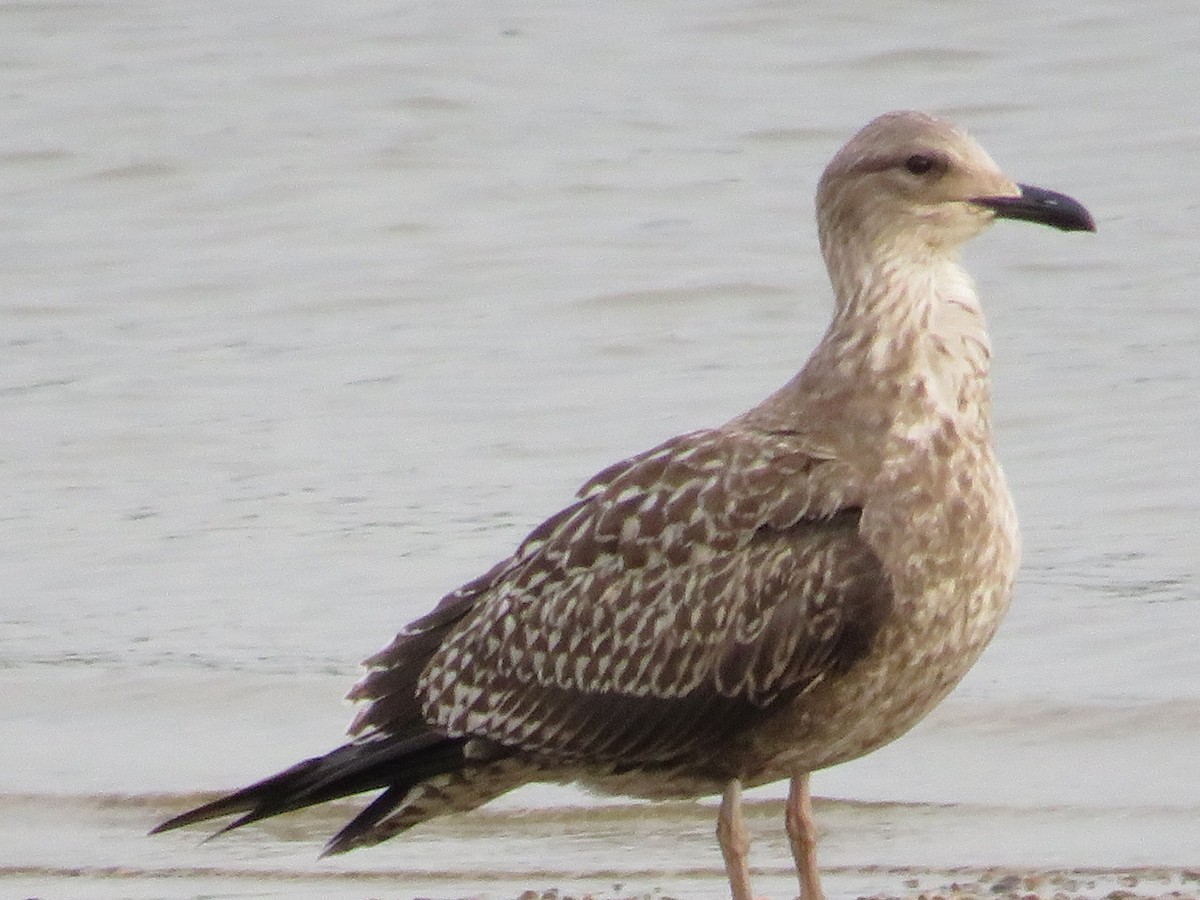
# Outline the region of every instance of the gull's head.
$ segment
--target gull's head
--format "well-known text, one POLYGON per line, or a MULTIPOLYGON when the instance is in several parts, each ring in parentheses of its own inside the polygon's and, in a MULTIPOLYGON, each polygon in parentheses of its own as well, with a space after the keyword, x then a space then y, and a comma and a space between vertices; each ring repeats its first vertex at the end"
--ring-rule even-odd
POLYGON ((817 211, 822 244, 828 259, 833 246, 848 246, 918 259, 953 254, 962 243, 981 232, 997 217, 1031 221, 1066 230, 1096 230, 1091 216, 1081 204, 1065 195, 1017 183, 1005 176, 984 149, 969 135, 952 124, 921 112, 905 111, 885 114, 870 122, 837 153, 824 172, 817 192, 817 211))

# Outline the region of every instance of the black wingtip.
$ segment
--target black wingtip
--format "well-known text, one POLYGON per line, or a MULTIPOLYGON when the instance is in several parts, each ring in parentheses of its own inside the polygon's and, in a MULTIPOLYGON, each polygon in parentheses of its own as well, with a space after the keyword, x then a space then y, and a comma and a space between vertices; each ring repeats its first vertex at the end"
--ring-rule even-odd
POLYGON ((153 835, 234 814, 242 814, 209 836, 208 840, 256 821, 342 797, 382 788, 388 788, 332 839, 323 855, 339 853, 365 843, 365 834, 399 804, 412 786, 427 778, 455 771, 464 765, 463 738, 450 739, 424 728, 400 735, 380 735, 341 746, 322 757, 305 760, 277 774, 164 821, 149 831, 153 835))
POLYGON ((233 802, 239 795, 235 794, 215 800, 175 816, 153 827, 147 834, 155 835, 174 830, 205 821, 245 810, 249 806, 233 802))

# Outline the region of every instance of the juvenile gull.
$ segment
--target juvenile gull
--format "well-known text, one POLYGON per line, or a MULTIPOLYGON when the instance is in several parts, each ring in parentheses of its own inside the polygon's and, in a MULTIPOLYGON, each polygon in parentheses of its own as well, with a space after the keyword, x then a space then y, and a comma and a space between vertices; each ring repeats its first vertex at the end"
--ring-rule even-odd
POLYGON ((804 900, 821 899, 808 785, 809 773, 868 753, 905 733, 956 685, 991 638, 1008 605, 1019 554, 1016 515, 990 440, 989 339, 971 280, 957 262, 959 246, 1000 217, 1038 222, 1065 230, 1095 230, 1087 210, 1064 195, 1009 181, 975 140, 943 120, 901 111, 873 120, 836 154, 820 181, 817 198, 820 243, 837 301, 833 323, 799 374, 756 407, 718 428, 687 433, 606 469, 584 484, 576 501, 535 529, 507 560, 450 594, 365 663, 369 670, 348 696, 366 703, 351 726, 352 742, 161 824, 155 832, 240 812, 224 830, 339 797, 375 790, 383 791, 328 843, 326 854, 377 843, 434 816, 468 810, 529 781, 577 781, 597 790, 658 799, 723 793, 717 832, 734 900, 750 900, 748 837, 739 802, 742 788, 790 778, 785 820, 804 900))

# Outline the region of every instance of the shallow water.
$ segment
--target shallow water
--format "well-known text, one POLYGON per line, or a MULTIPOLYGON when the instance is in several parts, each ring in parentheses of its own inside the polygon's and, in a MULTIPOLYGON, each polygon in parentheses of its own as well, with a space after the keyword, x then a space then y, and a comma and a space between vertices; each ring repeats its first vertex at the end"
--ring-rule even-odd
MULTIPOLYGON (((0 417, 0 836, 0 893, 75 885, 71 896, 299 896, 268 876, 213 886, 232 869, 336 874, 342 864, 312 859, 333 822, 321 817, 245 835, 196 848, 190 835, 143 839, 144 829, 198 791, 225 788, 333 746, 350 714, 339 701, 364 657, 444 592, 489 565, 599 467, 679 431, 720 422, 758 400, 794 372, 824 328, 830 307, 810 209, 815 181, 832 152, 867 119, 888 108, 922 107, 963 121, 1014 177, 1072 193, 1097 214, 1095 237, 1002 225, 967 254, 989 311, 995 347, 997 441, 1021 512, 1027 558, 1009 622, 959 691, 909 737, 869 758, 816 776, 815 792, 829 798, 822 863, 838 865, 1186 866, 1200 863, 1198 588, 1200 280, 1194 245, 1200 181, 1200 11, 1188 3, 1005 4, 883 3, 599 4, 167 3, 0 5, 7 101, 0 137, 0 417)), ((515 859, 548 857, 546 886, 575 871, 686 896, 671 880, 677 835, 688 834, 688 865, 718 877, 708 808, 636 812, 637 842, 594 828, 593 800, 569 789, 536 788, 344 863, 357 873, 408 864, 456 876, 437 890, 504 896, 517 882, 487 879, 515 859), (491 815, 566 809, 574 824, 546 852, 506 842, 491 815)), ((776 894, 791 890, 779 821, 764 817, 755 859, 776 894)))

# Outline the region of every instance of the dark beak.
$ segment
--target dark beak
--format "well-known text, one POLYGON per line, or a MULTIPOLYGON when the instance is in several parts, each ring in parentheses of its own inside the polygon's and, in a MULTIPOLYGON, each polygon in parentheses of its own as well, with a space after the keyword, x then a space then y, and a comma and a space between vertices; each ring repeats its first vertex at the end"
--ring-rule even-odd
POLYGON ((1018 184, 1022 194, 1016 197, 999 196, 973 198, 972 202, 992 209, 997 217, 1036 222, 1067 231, 1096 231, 1095 222, 1086 208, 1071 197, 1052 191, 1024 184, 1018 184))

